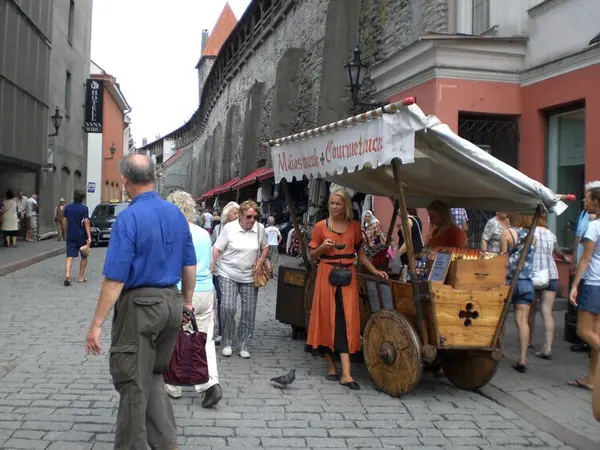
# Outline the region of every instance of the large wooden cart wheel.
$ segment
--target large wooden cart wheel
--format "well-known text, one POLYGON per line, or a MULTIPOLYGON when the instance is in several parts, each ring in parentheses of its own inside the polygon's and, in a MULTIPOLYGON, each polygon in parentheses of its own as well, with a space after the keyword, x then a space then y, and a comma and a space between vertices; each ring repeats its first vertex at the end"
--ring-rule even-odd
POLYGON ((456 350, 445 352, 441 360, 444 373, 448 380, 455 386, 460 389, 476 389, 485 386, 494 376, 498 368, 502 355, 501 349, 498 348, 493 351, 461 350, 456 350))
POLYGON ((365 328, 364 337, 364 355, 367 368, 373 381, 379 389, 391 396, 398 397, 408 393, 415 389, 421 380, 423 371, 421 348, 421 343, 418 335, 408 320, 400 313, 394 310, 380 310, 371 316, 365 328))

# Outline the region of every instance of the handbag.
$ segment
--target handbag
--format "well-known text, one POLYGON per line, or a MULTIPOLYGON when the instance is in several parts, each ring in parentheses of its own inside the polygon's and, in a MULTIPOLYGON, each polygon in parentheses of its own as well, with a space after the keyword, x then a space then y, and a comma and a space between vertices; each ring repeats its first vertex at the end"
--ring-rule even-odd
POLYGON ((349 286, 352 282, 352 272, 350 266, 340 265, 334 265, 329 275, 329 281, 331 285, 340 287, 349 286))
POLYGON ((176 386, 185 386, 203 384, 209 380, 208 367, 206 352, 206 345, 207 337, 206 333, 199 331, 194 314, 184 308, 182 324, 178 334, 175 347, 168 368, 163 374, 163 379, 165 383, 176 386), (188 329, 190 324, 192 329, 188 329))
MULTIPOLYGON (((255 274, 254 272, 254 286, 257 288, 265 287, 273 275, 273 265, 268 256, 255 274)), ((258 224, 258 234, 257 232, 258 247, 257 262, 260 257, 261 250, 261 244, 260 231, 262 225, 258 224)))
POLYGON ((547 269, 543 269, 534 273, 532 280, 533 282, 534 289, 538 290, 547 288, 549 284, 550 279, 549 270, 547 269))

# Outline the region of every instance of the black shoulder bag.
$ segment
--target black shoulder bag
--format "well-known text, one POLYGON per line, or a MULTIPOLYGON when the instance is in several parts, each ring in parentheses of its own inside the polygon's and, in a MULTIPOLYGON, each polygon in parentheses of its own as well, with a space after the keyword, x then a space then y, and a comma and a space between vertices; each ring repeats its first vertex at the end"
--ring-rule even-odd
MULTIPOLYGON (((331 285, 339 287, 349 286, 352 282, 352 272, 350 266, 341 264, 334 264, 329 276, 329 281, 331 285)), ((333 231, 330 225, 329 219, 326 219, 326 223, 329 230, 333 233, 333 231)))

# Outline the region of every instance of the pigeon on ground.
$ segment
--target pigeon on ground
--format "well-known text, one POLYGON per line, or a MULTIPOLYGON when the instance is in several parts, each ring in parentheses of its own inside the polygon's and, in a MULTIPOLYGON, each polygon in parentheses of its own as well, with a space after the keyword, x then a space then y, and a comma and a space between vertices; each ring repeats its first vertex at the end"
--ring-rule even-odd
POLYGON ((272 378, 270 381, 275 383, 281 386, 285 387, 293 383, 295 379, 295 369, 291 369, 289 373, 285 375, 277 377, 272 378))

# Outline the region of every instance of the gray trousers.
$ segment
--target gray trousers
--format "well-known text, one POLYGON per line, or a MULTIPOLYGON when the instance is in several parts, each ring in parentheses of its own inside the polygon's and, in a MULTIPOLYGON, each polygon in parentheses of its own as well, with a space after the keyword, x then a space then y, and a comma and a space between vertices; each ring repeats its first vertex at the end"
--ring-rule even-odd
POLYGON ((237 306, 237 296, 239 295, 241 303, 241 313, 237 336, 237 342, 239 350, 247 350, 254 331, 258 294, 258 290, 253 283, 238 283, 227 278, 220 276, 219 281, 222 294, 221 303, 221 316, 223 332, 223 345, 226 347, 232 345, 235 332, 235 318, 237 306))
POLYGON ((123 292, 116 304, 113 318, 109 364, 114 386, 120 397, 114 444, 115 450, 147 450, 148 444, 152 450, 174 450, 177 446, 177 430, 171 403, 164 388, 162 373, 168 368, 182 320, 182 298, 175 286, 163 288, 139 288, 123 292))

